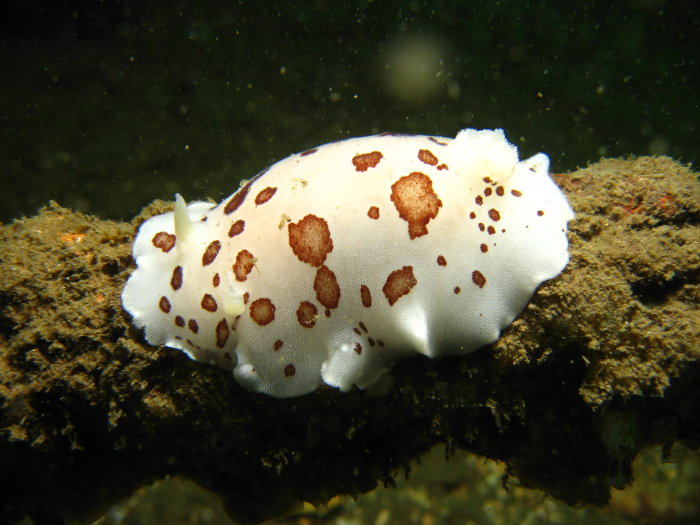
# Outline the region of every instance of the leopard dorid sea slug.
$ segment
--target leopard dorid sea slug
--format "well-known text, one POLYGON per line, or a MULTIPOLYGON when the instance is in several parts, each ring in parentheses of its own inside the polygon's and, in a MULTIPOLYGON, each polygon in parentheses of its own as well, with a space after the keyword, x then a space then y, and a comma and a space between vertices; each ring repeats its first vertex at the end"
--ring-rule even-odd
POLYGON ((203 202, 187 203, 177 194, 175 211, 156 216, 141 225, 132 249, 137 266, 122 292, 122 303, 149 343, 181 349, 194 359, 232 369, 237 381, 248 389, 280 398, 307 394, 324 382, 343 391, 370 386, 396 362, 419 353, 430 357, 468 353, 497 339, 501 331, 521 312, 540 283, 559 274, 568 262, 567 223, 574 215, 565 198, 548 174, 549 158, 541 153, 522 161, 501 130, 464 130, 454 138, 385 134, 345 140, 310 149, 281 160, 246 183, 219 205, 203 202))

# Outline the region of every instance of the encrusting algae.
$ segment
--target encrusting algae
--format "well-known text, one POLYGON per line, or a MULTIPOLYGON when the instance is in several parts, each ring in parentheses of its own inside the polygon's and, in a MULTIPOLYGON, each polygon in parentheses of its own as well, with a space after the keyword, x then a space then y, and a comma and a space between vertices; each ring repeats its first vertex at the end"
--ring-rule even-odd
POLYGON ((560 183, 576 211, 576 219, 570 224, 571 258, 568 268, 561 277, 541 288, 525 315, 494 345, 497 357, 508 363, 529 362, 546 357, 555 347, 542 346, 525 333, 535 326, 556 336, 556 346, 572 345, 583 358, 586 372, 579 390, 583 400, 594 408, 610 400, 647 395, 660 396, 685 365, 700 359, 698 303, 698 274, 700 266, 700 234, 698 230, 700 191, 696 174, 666 157, 644 157, 633 160, 606 159, 587 168, 560 177, 560 183), (534 310, 537 318, 529 319, 534 310))
POLYGON ((172 474, 181 474, 220 494, 229 513, 237 520, 252 522, 279 515, 304 500, 322 504, 337 493, 357 494, 391 482, 402 467, 437 443, 506 461, 511 476, 569 503, 605 504, 612 488, 630 483, 632 459, 648 444, 681 442, 692 449, 700 444, 699 340, 700 194, 697 173, 663 156, 627 160, 609 159, 572 173, 555 177, 577 215, 569 224, 570 262, 561 276, 542 285, 524 312, 493 345, 466 356, 430 360, 418 357, 401 363, 367 390, 343 394, 325 386, 306 396, 281 400, 243 390, 225 370, 192 361, 176 350, 148 346, 120 305, 119 295, 133 265, 130 254, 134 228, 147 217, 170 208, 157 201, 131 224, 97 220, 52 204, 35 216, 0 227, 0 470, 4 475, 0 520, 8 523, 28 515, 36 522, 93 516, 137 487, 172 474))

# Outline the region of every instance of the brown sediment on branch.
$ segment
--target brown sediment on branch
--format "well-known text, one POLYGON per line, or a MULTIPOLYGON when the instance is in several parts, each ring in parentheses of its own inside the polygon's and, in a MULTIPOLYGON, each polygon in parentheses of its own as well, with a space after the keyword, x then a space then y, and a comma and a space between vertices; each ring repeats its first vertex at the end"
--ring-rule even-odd
MULTIPOLYGON (((570 224, 571 263, 560 277, 541 286, 532 302, 496 344, 465 357, 433 360, 418 358, 401 363, 368 391, 343 394, 327 387, 300 398, 280 400, 242 390, 228 372, 192 361, 175 349, 148 347, 121 307, 119 293, 133 265, 130 255, 133 232, 138 223, 116 223, 78 214, 53 204, 36 216, 0 227, 0 472, 5 489, 0 496, 0 522, 11 522, 29 514, 37 522, 94 515, 135 488, 170 474, 183 474, 221 495, 233 517, 248 522, 281 514, 303 500, 322 502, 338 493, 358 494, 390 480, 413 459, 438 442, 509 462, 513 475, 568 502, 605 503, 611 486, 622 486, 631 480, 630 461, 644 444, 682 442, 693 448, 700 444, 699 338, 700 190, 696 173, 665 157, 647 157, 631 160, 609 159, 557 179, 578 215, 570 224)), ((167 205, 157 201, 142 216, 163 211, 167 205)))

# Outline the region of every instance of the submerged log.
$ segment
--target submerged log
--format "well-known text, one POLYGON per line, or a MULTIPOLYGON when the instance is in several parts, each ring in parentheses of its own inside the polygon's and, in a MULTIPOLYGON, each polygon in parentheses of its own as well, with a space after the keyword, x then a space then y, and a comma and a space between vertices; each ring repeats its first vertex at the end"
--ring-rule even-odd
POLYGON ((141 485, 178 473, 219 494, 234 520, 253 522, 280 515, 304 500, 320 504, 337 494, 358 494, 392 482, 395 475, 437 442, 507 462, 512 476, 569 503, 604 505, 612 488, 630 483, 632 458, 646 445, 680 442, 694 449, 700 445, 700 285, 700 186, 695 172, 665 157, 644 157, 631 160, 609 159, 557 178, 577 215, 570 225, 571 261, 562 275, 542 285, 524 312, 494 344, 465 357, 408 359, 367 390, 344 394, 328 387, 295 399, 275 399, 243 390, 224 370, 192 361, 178 350, 148 346, 120 305, 120 291, 134 264, 130 254, 133 232, 144 218, 167 209, 168 204, 156 201, 131 223, 118 223, 76 213, 52 204, 35 216, 0 226, 0 483, 0 521, 9 523, 27 516, 39 524, 72 519, 88 520, 141 485))

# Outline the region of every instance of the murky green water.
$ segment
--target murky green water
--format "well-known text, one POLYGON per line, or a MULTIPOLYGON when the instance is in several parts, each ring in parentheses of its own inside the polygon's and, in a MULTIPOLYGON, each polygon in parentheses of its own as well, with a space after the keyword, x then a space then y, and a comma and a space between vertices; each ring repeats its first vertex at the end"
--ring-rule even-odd
POLYGON ((106 217, 128 219, 154 198, 170 198, 177 190, 188 198, 222 198, 236 189, 239 180, 294 152, 337 139, 386 131, 454 136, 461 127, 503 128, 524 156, 543 150, 552 157, 554 171, 565 171, 601 157, 664 153, 685 161, 697 160, 700 116, 700 68, 692 48, 700 33, 697 9, 692 1, 635 0, 571 4, 550 2, 381 1, 335 2, 328 0, 276 2, 41 2, 37 0, 16 4, 3 15, 0 54, 3 74, 0 118, 0 221, 31 213, 49 200, 106 217))

